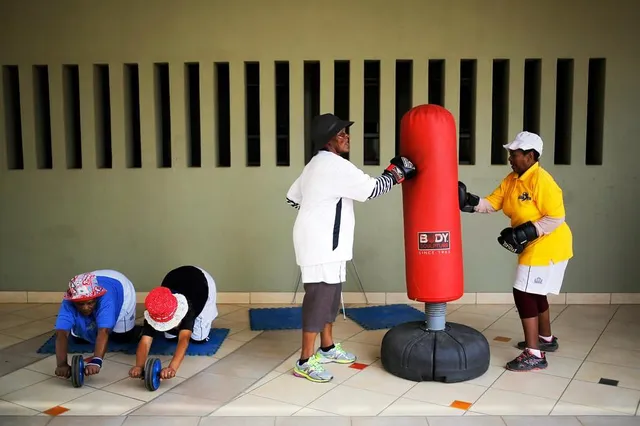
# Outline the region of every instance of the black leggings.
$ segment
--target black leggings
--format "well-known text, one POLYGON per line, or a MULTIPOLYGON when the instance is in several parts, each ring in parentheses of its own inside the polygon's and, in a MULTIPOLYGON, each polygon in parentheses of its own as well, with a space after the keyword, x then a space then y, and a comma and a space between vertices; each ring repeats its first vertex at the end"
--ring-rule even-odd
POLYGON ((517 289, 513 288, 513 292, 515 304, 521 319, 524 319, 536 317, 540 314, 546 312, 549 308, 547 296, 523 292, 517 289))

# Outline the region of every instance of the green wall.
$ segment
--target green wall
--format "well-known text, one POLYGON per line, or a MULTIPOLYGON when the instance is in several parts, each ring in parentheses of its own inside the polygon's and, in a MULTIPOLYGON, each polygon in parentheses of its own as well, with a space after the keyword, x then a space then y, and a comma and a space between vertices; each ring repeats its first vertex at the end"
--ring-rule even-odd
MULTIPOLYGON (((635 223, 638 186, 638 108, 640 52, 637 47, 639 6, 620 0, 595 5, 587 1, 540 1, 506 8, 504 1, 456 1, 448 3, 416 1, 328 1, 316 6, 295 1, 190 1, 188 6, 168 1, 155 1, 153 9, 121 0, 106 3, 19 1, 0 0, 0 8, 9 11, 0 16, 0 65, 19 65, 25 170, 8 170, 3 101, 0 105, 0 290, 62 291, 71 275, 91 269, 114 268, 129 276, 139 291, 151 289, 173 267, 190 263, 206 268, 216 279, 219 291, 292 291, 297 273, 291 238, 296 212, 284 202, 285 192, 303 168, 304 111, 303 64, 304 60, 321 60, 321 111, 333 111, 333 60, 352 60, 351 119, 357 122, 352 131, 352 161, 371 175, 379 174, 393 155, 395 132, 395 59, 414 59, 414 104, 426 103, 426 63, 429 58, 446 58, 446 105, 458 119, 458 60, 478 59, 476 103, 476 166, 461 165, 459 173, 469 190, 486 196, 509 171, 508 165, 490 165, 492 59, 511 59, 509 138, 522 129, 523 64, 526 58, 542 58, 541 135, 546 143, 542 163, 564 189, 568 223, 573 231, 575 256, 567 271, 563 292, 637 292, 640 273, 632 264, 637 260, 635 223), (244 167, 245 143, 243 61, 259 61, 269 80, 275 60, 291 61, 291 166, 275 167, 273 89, 261 88, 263 166, 244 167), (362 166, 362 69, 364 59, 381 59, 381 166, 362 166), (603 166, 585 166, 588 58, 607 58, 603 166), (553 165, 555 113, 555 59, 572 57, 575 61, 571 165, 553 165), (180 72, 185 61, 202 63, 203 168, 186 168, 184 77, 180 72), (126 169, 122 74, 123 63, 140 63, 143 168, 126 169), (158 169, 155 160, 156 136, 152 63, 169 61, 171 70, 173 168, 158 169), (64 109, 61 65, 80 64, 83 169, 66 170, 64 109), (215 168, 213 65, 217 60, 231 63, 231 113, 232 167, 215 168), (92 64, 110 65, 114 168, 97 169, 92 64), (32 65, 49 65, 51 96, 53 170, 37 170, 32 65)), ((355 261, 367 292, 404 292, 404 266, 401 189, 396 187, 391 194, 356 207, 355 261)), ((510 292, 516 258, 497 245, 496 236, 509 221, 500 213, 492 216, 462 215, 466 292, 510 292)), ((346 291, 357 291, 355 283, 349 281, 346 291)))

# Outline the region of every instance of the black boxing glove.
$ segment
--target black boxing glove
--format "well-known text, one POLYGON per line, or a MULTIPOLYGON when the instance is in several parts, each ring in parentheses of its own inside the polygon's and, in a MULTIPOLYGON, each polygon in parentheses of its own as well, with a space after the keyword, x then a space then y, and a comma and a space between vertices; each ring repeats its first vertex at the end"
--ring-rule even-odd
POLYGON ((513 253, 518 254, 522 253, 528 243, 538 238, 537 231, 534 225, 530 221, 513 228, 506 228, 502 230, 497 240, 501 246, 513 253))
POLYGON ((390 175, 396 184, 399 184, 405 180, 411 179, 416 175, 417 171, 416 167, 410 160, 405 157, 401 156, 396 156, 390 161, 390 165, 387 167, 383 173, 384 174, 390 175))
POLYGON ((474 207, 479 204, 480 198, 476 195, 467 192, 465 184, 459 181, 458 184, 459 207, 462 212, 471 213, 475 213, 474 207))

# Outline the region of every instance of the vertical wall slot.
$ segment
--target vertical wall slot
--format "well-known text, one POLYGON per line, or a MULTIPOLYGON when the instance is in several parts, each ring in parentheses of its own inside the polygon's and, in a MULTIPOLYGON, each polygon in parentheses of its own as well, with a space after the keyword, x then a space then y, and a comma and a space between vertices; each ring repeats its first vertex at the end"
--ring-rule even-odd
POLYGON ((317 150, 314 147, 311 140, 310 129, 311 120, 320 113, 320 63, 317 61, 304 62, 304 111, 305 133, 305 164, 308 163, 317 150))
POLYGON ((554 163, 560 165, 570 165, 571 155, 572 131, 572 125, 573 85, 574 63, 574 59, 558 59, 557 64, 556 89, 555 133, 555 142, 554 163))
MULTIPOLYGON (((344 120, 349 120, 350 114, 350 62, 346 60, 339 60, 334 62, 334 114, 344 120)), ((344 155, 345 159, 350 159, 349 152, 344 155)), ((345 129, 346 133, 350 133, 350 128, 345 129)))
POLYGON ((397 60, 396 65, 395 100, 395 133, 396 137, 395 142, 395 154, 399 156, 400 150, 400 139, 401 121, 405 113, 411 109, 413 101, 412 99, 413 83, 413 60, 397 60))
POLYGON ((476 104, 476 78, 477 60, 473 59, 465 59, 460 61, 460 88, 459 111, 459 164, 466 165, 471 165, 475 164, 475 146, 476 104))
POLYGON ((507 59, 493 59, 492 84, 492 110, 491 133, 491 165, 507 165, 508 153, 502 146, 508 143, 509 117, 509 93, 510 61, 507 59))
POLYGON ((82 138, 81 131, 80 104, 79 81, 79 69, 78 65, 64 65, 63 70, 63 88, 64 110, 64 116, 66 135, 66 156, 68 169, 82 169, 82 151, 81 142, 82 138))
POLYGON ((290 166, 290 70, 288 62, 275 62, 275 81, 276 135, 276 162, 277 166, 290 166))
POLYGON ((49 72, 47 65, 35 65, 33 71, 34 114, 36 153, 36 164, 38 169, 53 169, 52 144, 51 122, 50 105, 50 95, 49 72))
POLYGON ((105 64, 98 64, 93 67, 94 79, 94 101, 95 121, 96 143, 97 168, 112 168, 112 143, 111 120, 110 74, 109 65, 105 64))
POLYGON ((156 110, 157 158, 157 166, 160 168, 170 168, 172 164, 171 141, 171 122, 169 64, 167 63, 155 63, 154 68, 155 96, 156 110))
POLYGON ((541 88, 541 59, 525 59, 524 91, 524 101, 523 130, 538 134, 540 134, 540 110, 541 88))
POLYGON ((2 67, 2 77, 3 91, 4 95, 2 101, 4 104, 5 132, 4 136, 6 140, 7 168, 11 170, 20 170, 24 169, 21 110, 19 82, 19 71, 18 66, 12 65, 7 65, 2 67))
POLYGON ((140 114, 140 90, 139 69, 138 64, 124 64, 124 102, 125 124, 126 168, 142 168, 142 163, 141 123, 140 114))
POLYGON ((214 63, 215 69, 215 79, 216 97, 215 102, 216 108, 217 138, 217 167, 231 167, 231 161, 230 113, 230 76, 229 63, 225 62, 214 63))
POLYGON ((260 136, 260 66, 258 62, 245 62, 245 102, 247 151, 246 165, 250 167, 258 167, 261 163, 260 147, 261 143, 260 136))
POLYGON ((188 167, 201 167, 201 130, 200 107, 200 74, 199 63, 186 63, 184 73, 185 77, 186 111, 187 157, 188 167))
POLYGON ((606 58, 590 58, 589 63, 587 115, 586 144, 586 165, 603 165, 603 142, 604 116, 606 77, 606 58))
POLYGON ((439 59, 432 60, 429 60, 428 67, 428 99, 429 104, 439 105, 444 107, 445 95, 445 60, 439 59))
POLYGON ((365 165, 380 165, 380 86, 381 82, 380 77, 380 61, 376 60, 368 60, 364 62, 364 162, 365 165))

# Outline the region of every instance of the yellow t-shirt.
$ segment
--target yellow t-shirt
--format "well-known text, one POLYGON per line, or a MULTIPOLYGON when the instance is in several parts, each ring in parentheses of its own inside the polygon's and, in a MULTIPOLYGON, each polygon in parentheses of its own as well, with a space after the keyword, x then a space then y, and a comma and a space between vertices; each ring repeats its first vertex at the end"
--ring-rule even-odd
MULTIPOLYGON (((515 227, 529 221, 534 222, 546 216, 554 218, 560 218, 565 216, 565 212, 562 191, 551 175, 536 163, 519 177, 514 171, 505 177, 497 188, 486 198, 496 211, 502 209, 504 214, 511 219, 511 227, 515 227)), ((564 222, 550 234, 541 236, 526 245, 525 250, 518 256, 519 264, 529 266, 544 266, 573 258, 572 235, 570 227, 564 222)))

